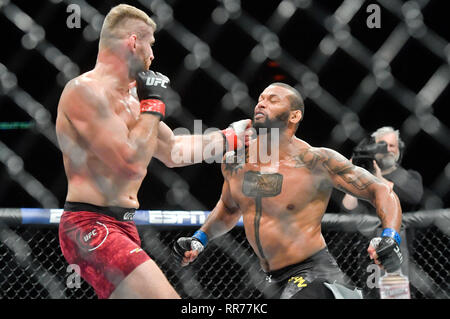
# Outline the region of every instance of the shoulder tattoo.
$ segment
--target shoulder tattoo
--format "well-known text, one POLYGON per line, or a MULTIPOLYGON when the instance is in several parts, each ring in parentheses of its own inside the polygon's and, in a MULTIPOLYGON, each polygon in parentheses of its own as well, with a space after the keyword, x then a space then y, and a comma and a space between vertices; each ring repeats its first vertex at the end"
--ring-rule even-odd
POLYGON ((229 154, 225 154, 223 163, 224 165, 224 171, 231 174, 229 175, 231 176, 235 173, 239 172, 240 170, 244 168, 245 163, 249 162, 248 161, 248 150, 246 147, 245 152, 246 153, 240 152, 237 153, 235 152, 229 154))
POLYGON ((320 161, 321 160, 321 156, 317 151, 313 151, 309 149, 305 149, 307 150, 303 150, 299 155, 294 156, 295 163, 295 167, 299 168, 300 167, 305 167, 311 170, 313 170, 320 161))

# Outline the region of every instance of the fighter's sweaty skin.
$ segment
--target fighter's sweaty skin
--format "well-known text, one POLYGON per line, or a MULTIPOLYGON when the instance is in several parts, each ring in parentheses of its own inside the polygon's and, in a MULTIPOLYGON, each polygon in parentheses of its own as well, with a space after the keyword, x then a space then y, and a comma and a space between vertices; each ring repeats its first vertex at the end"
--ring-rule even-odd
MULTIPOLYGON (((357 190, 364 190, 373 182, 373 178, 368 177, 361 171, 354 172, 354 166, 350 163, 345 162, 344 158, 324 149, 316 148, 296 139, 291 148, 286 152, 280 153, 280 159, 272 164, 250 163, 246 161, 241 161, 226 163, 223 167, 224 175, 230 186, 231 196, 242 212, 244 220, 244 224, 249 241, 260 258, 264 270, 275 270, 290 264, 294 264, 300 262, 326 246, 325 240, 321 234, 321 220, 327 206, 333 187, 332 176, 339 176, 344 184, 350 184, 357 190)), ((338 181, 334 187, 345 190, 338 181)))

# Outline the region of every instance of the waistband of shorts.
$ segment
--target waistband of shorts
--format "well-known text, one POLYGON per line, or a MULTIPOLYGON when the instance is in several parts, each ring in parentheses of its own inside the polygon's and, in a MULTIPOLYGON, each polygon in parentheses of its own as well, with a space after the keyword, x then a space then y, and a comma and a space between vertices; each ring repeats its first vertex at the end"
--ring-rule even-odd
POLYGON ((266 276, 276 281, 281 281, 288 277, 293 273, 305 270, 311 269, 315 263, 326 262, 329 256, 329 252, 327 246, 306 259, 298 263, 294 264, 272 271, 266 272, 266 276))
POLYGON ((74 202, 66 201, 64 205, 64 211, 73 212, 84 212, 82 211, 97 213, 109 216, 114 218, 119 221, 126 221, 128 222, 133 221, 136 210, 136 208, 127 208, 115 206, 110 206, 106 207, 102 206, 97 206, 92 204, 80 202, 74 202))

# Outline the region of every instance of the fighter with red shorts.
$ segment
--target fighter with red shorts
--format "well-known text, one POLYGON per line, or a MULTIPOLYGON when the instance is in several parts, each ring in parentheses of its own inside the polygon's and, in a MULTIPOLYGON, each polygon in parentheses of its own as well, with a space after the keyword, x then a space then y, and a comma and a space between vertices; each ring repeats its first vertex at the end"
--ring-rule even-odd
POLYGON ((121 281, 137 267, 151 258, 142 250, 139 235, 131 217, 135 210, 118 207, 107 208, 85 203, 66 202, 63 215, 60 222, 60 245, 63 253, 69 263, 78 265, 83 271, 83 276, 94 288, 99 298, 108 298, 121 281))
MULTIPOLYGON (((163 122, 165 111, 165 100, 170 81, 165 75, 148 70, 154 57, 152 49, 156 24, 143 11, 128 5, 120 5, 111 9, 104 21, 101 31, 97 61, 94 69, 79 76, 67 83, 59 101, 56 129, 68 182, 68 191, 59 229, 59 235, 61 250, 68 263, 78 265, 82 276, 95 290, 99 298, 180 298, 156 264, 141 248, 139 236, 133 220, 134 212, 139 206, 137 195, 151 158, 155 157, 169 167, 190 165, 207 158, 198 159, 192 154, 203 154, 202 149, 207 145, 210 150, 234 149, 250 125, 250 120, 238 121, 225 130, 202 135, 177 135, 163 122), (175 160, 172 154, 177 154, 179 159, 193 159, 189 161, 175 160), (137 97, 133 91, 136 86, 137 97)), ((219 155, 211 152, 212 157, 219 155)))

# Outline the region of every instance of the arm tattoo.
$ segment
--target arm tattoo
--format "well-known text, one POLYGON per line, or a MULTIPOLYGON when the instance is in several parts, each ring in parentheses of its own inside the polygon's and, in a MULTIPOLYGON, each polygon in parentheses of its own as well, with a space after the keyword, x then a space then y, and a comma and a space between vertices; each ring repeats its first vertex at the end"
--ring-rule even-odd
POLYGON ((357 195, 353 192, 348 190, 348 189, 345 188, 340 185, 338 185, 334 186, 339 190, 350 195, 354 197, 358 197, 358 195, 357 195))
POLYGON ((313 170, 314 169, 321 158, 320 154, 317 153, 308 149, 307 149, 298 155, 294 156, 295 163, 295 167, 297 168, 301 167, 305 167, 311 170, 313 170))
MULTIPOLYGON (((329 152, 322 152, 325 156, 325 160, 322 164, 327 170, 330 174, 339 176, 346 182, 344 183, 350 184, 359 190, 364 190, 370 185, 376 182, 376 177, 364 170, 351 164, 347 159, 340 155, 336 153, 327 151, 329 152)), ((347 189, 345 192, 349 192, 347 189)))

